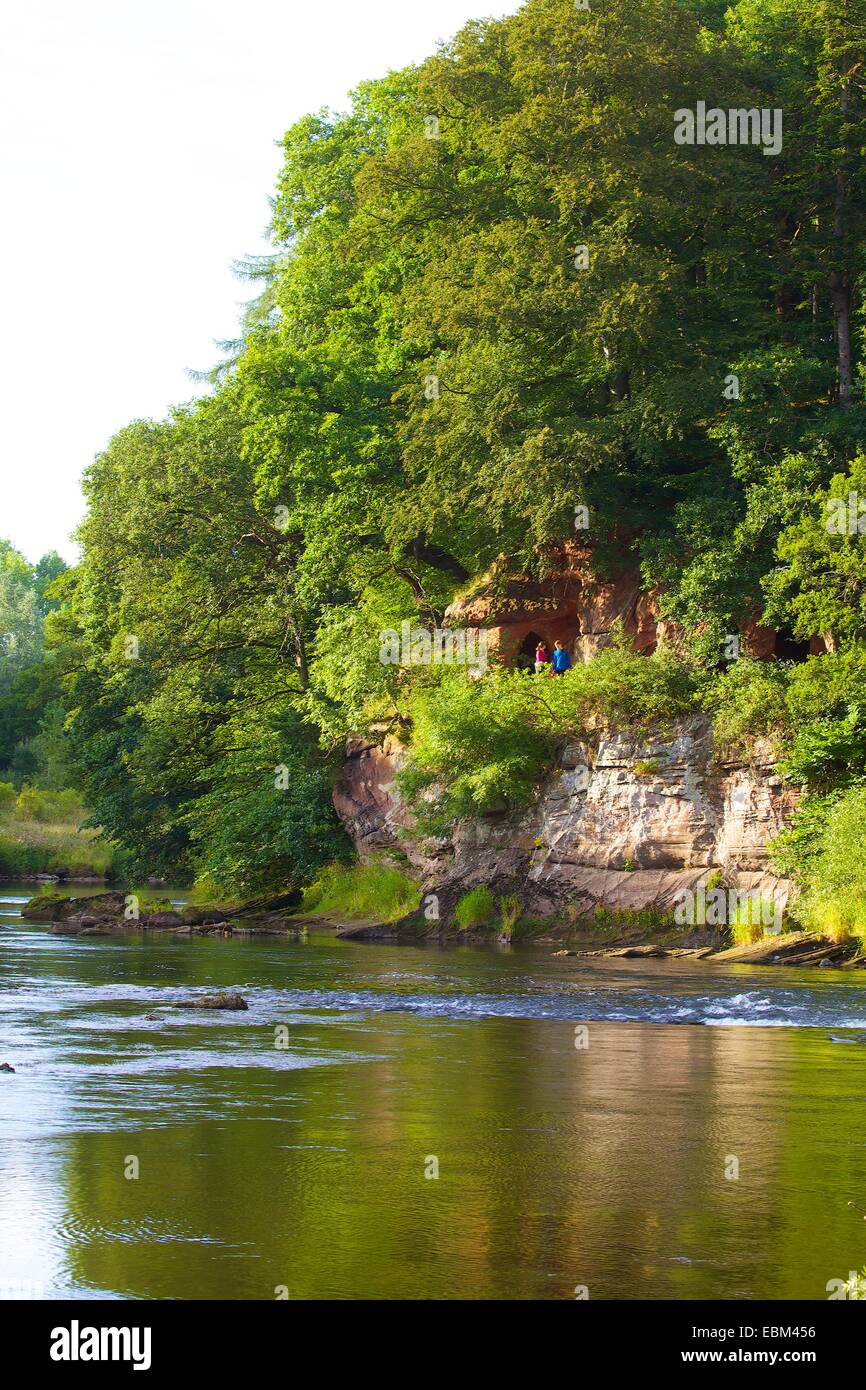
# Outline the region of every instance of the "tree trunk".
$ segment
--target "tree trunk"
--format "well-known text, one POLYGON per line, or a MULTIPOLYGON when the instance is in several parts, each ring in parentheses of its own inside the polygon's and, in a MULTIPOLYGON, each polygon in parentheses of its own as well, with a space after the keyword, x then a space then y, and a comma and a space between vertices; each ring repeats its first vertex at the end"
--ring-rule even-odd
POLYGON ((300 687, 303 692, 309 688, 309 675, 305 644, 300 624, 293 615, 290 619, 290 624, 295 647, 300 687))
POLYGON ((846 407, 851 406, 852 396, 852 372, 850 318, 851 306, 850 285, 847 275, 839 271, 832 271, 829 278, 829 286, 834 315, 837 349, 838 399, 839 406, 846 407))
MULTIPOLYGON (((850 407, 852 401, 851 318, 851 294, 850 277, 847 269, 836 268, 829 273, 829 288, 834 316, 837 348, 838 404, 844 408, 850 407)), ((847 193, 844 175, 840 169, 836 171, 833 234, 836 245, 837 266, 845 267, 845 244, 847 193)), ((843 82, 840 97, 840 109, 844 116, 848 112, 849 94, 847 82, 843 82)))

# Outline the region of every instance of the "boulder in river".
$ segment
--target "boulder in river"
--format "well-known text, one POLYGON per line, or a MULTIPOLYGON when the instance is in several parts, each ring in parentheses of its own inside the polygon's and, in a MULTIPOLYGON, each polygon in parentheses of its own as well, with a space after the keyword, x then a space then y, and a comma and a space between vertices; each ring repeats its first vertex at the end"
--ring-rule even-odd
POLYGON ((85 924, 92 925, 97 918, 123 917, 126 904, 126 893, 115 890, 81 897, 69 897, 53 893, 38 894, 24 906, 22 916, 29 921, 57 923, 85 916, 93 919, 85 924))
POLYGON ((209 1009, 220 1010, 247 1010, 249 1006, 246 1001, 238 992, 225 992, 212 995, 205 995, 194 999, 177 1002, 174 1007, 181 1008, 209 1009))
POLYGON ((142 917, 141 921, 143 925, 149 928, 171 928, 183 925, 181 915, 171 910, 154 912, 142 917))
POLYGON ((0 1064, 0 1072, 7 1073, 15 1073, 15 1068, 5 1061, 4 1063, 0 1064))

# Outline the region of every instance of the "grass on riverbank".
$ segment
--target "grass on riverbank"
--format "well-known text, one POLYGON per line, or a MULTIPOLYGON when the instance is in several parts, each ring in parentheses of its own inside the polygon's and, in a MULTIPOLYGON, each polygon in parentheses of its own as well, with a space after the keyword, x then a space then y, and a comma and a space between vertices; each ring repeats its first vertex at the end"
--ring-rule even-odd
POLYGON ((10 796, 5 783, 0 788, 0 875, 7 877, 24 877, 40 873, 64 873, 72 878, 103 876, 111 871, 115 852, 111 845, 99 839, 97 830, 79 829, 88 812, 75 792, 42 792, 29 788, 10 796))
POLYGON ((420 894, 420 884, 400 869, 383 862, 348 865, 338 863, 327 866, 304 892, 301 913, 351 919, 373 919, 381 923, 394 922, 417 908, 420 894))

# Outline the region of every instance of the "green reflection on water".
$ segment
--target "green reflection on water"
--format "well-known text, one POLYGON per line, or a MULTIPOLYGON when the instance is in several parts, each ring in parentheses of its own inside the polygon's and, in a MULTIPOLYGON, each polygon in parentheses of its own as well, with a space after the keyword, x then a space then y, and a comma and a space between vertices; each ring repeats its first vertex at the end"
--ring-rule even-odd
POLYGON ((43 1061, 20 1071, 36 1114, 62 1123, 51 1136, 25 1139, 32 1183, 50 1217, 34 1232, 25 1201, 12 1233, 60 1265, 52 1292, 79 1286, 133 1297, 270 1299, 285 1284, 292 1298, 571 1298, 585 1284, 591 1298, 824 1298, 826 1281, 865 1263, 864 1223, 846 1204, 862 1192, 865 1164, 862 1048, 834 1045, 820 1029, 679 1028, 647 1023, 591 1023, 589 1049, 574 1048, 574 1021, 549 1018, 430 1018, 403 1012, 377 1013, 256 1003, 257 991, 330 989, 335 977, 362 990, 390 975, 441 994, 511 986, 541 955, 417 952, 313 940, 305 944, 127 939, 91 942, 86 950, 55 938, 16 968, 46 991, 79 988, 62 1013, 37 1016, 30 1039, 75 1067, 59 1081, 43 1061), (250 1014, 212 1019, 172 1013, 160 1024, 143 1019, 152 1003, 104 995, 119 983, 168 989, 195 985, 243 987, 254 1002, 250 1014), (273 1026, 283 1018, 289 1025, 289 1051, 276 1054, 273 1026), (138 1181, 123 1177, 130 1154, 141 1163, 138 1181), (724 1177, 730 1155, 739 1160, 739 1180, 724 1177), (439 1179, 424 1178, 429 1157, 438 1159, 439 1179))

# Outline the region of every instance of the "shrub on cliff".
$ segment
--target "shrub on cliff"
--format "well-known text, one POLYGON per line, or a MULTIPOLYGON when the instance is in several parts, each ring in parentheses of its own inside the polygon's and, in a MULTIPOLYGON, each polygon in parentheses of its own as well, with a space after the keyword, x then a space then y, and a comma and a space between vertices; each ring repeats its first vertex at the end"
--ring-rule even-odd
POLYGON ((858 646, 842 651, 814 656, 791 670, 787 698, 792 733, 788 743, 783 769, 791 780, 823 793, 834 787, 843 787, 860 778, 866 770, 866 651, 858 646))
POLYGON ((788 727, 789 717, 787 704, 788 668, 783 663, 759 661, 744 657, 729 666, 710 683, 703 693, 702 703, 713 719, 714 740, 717 747, 742 750, 755 739, 779 737, 788 727))
POLYGON ((634 729, 655 727, 693 712, 697 706, 700 683, 696 673, 669 648, 662 646, 649 656, 635 653, 620 625, 614 629, 612 642, 588 663, 575 666, 567 675, 544 683, 544 700, 551 708, 552 728, 557 736, 580 733, 597 724, 628 727, 634 729))
POLYGON ((816 655, 801 663, 739 659, 708 683, 702 695, 702 703, 713 718, 715 745, 745 753, 756 738, 770 739, 780 760, 780 769, 794 784, 807 785, 812 793, 823 794, 833 788, 841 788, 862 776, 866 768, 866 652, 858 647, 839 652, 816 655))
POLYGON ((698 687, 696 676, 668 650, 641 657, 617 640, 588 664, 577 666, 563 676, 550 678, 518 670, 496 670, 477 680, 458 669, 445 671, 437 685, 416 690, 411 705, 413 733, 409 759, 398 778, 403 796, 414 806, 423 829, 436 833, 456 819, 527 806, 546 767, 553 762, 557 744, 565 738, 585 734, 602 724, 637 729, 655 727, 695 710, 698 687))
POLYGON ((555 745, 551 714, 540 693, 541 680, 521 671, 496 670, 481 679, 471 679, 460 669, 444 671, 438 686, 417 690, 411 706, 414 730, 409 761, 398 777, 402 794, 417 810, 423 827, 435 831, 455 819, 526 805, 546 765, 552 760, 555 745))

